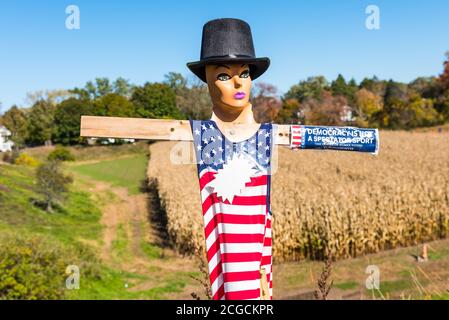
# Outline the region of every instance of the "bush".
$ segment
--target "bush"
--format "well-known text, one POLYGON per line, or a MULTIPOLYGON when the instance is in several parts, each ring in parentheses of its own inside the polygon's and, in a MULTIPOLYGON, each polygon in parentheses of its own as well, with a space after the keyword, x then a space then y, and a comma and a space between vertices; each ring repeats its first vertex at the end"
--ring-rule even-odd
POLYGON ((47 158, 47 159, 51 161, 55 160, 66 161, 74 161, 75 159, 74 155, 72 154, 70 150, 64 147, 60 147, 58 146, 51 152, 49 154, 47 158))
POLYGON ((14 164, 19 165, 24 165, 33 167, 37 167, 39 164, 38 160, 25 153, 21 153, 14 161, 14 164))
POLYGON ((66 277, 67 279, 66 268, 70 265, 78 265, 80 272, 80 283, 84 277, 94 277, 99 278, 99 273, 98 262, 93 253, 86 247, 81 246, 73 247, 65 247, 56 242, 47 240, 42 236, 25 236, 17 234, 7 233, 3 233, 0 237, 0 299, 24 299, 28 300, 45 299, 60 299, 64 298, 66 292, 66 277))

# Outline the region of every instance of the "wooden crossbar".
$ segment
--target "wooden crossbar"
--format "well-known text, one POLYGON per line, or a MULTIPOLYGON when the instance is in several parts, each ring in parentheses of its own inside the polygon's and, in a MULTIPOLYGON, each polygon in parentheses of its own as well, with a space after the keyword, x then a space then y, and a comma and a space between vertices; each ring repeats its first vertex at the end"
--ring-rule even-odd
MULTIPOLYGON (((115 117, 91 116, 81 116, 80 136, 84 137, 133 139, 152 140, 166 140, 193 141, 189 120, 154 119, 115 117)), ((275 143, 281 145, 290 145, 290 125, 277 125, 275 143)), ((246 125, 235 125, 236 130, 240 126, 246 125)))

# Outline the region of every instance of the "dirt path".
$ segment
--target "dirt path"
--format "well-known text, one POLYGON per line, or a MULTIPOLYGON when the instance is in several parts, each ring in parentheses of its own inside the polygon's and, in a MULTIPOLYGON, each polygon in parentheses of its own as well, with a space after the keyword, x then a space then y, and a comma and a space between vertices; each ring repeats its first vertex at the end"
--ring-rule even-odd
POLYGON ((195 292, 199 293, 202 289, 195 281, 185 275, 198 271, 197 263, 193 258, 179 256, 175 251, 169 248, 160 247, 156 244, 165 242, 157 239, 158 235, 154 230, 149 218, 148 194, 144 193, 129 196, 127 188, 114 187, 102 182, 93 181, 94 185, 91 191, 106 196, 113 194, 113 199, 103 206, 101 222, 104 227, 102 243, 100 250, 101 259, 110 266, 128 272, 144 276, 147 280, 137 282, 130 290, 137 291, 143 291, 160 286, 167 280, 176 280, 177 275, 182 275, 186 283, 185 288, 180 292, 169 294, 167 298, 174 299, 192 299, 190 293, 195 292), (160 253, 159 257, 149 257, 142 248, 143 245, 151 246, 155 251, 160 253))

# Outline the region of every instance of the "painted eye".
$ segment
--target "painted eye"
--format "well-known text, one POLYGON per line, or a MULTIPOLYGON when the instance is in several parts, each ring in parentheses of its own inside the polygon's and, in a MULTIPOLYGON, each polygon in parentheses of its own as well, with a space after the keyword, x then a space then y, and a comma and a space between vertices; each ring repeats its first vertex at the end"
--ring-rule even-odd
POLYGON ((250 70, 246 70, 244 71, 240 74, 240 78, 248 78, 250 74, 249 71, 250 70))
POLYGON ((222 81, 226 81, 231 79, 231 78, 228 74, 224 73, 222 73, 218 75, 217 78, 218 80, 222 81))

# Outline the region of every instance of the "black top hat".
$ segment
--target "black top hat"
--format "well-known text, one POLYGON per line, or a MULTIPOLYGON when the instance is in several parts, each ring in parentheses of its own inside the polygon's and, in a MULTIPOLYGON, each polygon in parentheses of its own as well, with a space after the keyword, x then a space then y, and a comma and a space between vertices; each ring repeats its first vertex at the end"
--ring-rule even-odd
POLYGON ((208 21, 203 27, 200 61, 187 63, 187 67, 204 82, 206 82, 205 67, 206 64, 231 63, 243 62, 248 64, 250 68, 250 74, 252 81, 263 74, 269 68, 270 60, 266 57, 256 58, 255 53, 250 26, 244 21, 237 19, 226 18, 208 21))

